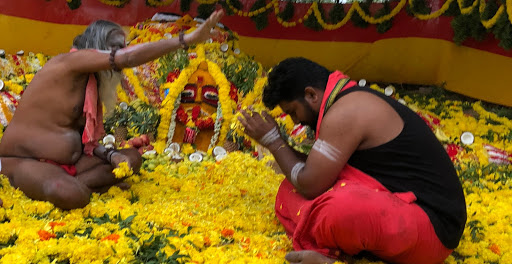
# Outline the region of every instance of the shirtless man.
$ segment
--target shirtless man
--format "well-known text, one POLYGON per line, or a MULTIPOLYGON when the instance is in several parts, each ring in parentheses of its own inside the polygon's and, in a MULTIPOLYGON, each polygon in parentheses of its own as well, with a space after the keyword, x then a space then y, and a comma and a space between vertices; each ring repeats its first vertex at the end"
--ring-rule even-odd
POLYGON ((18 188, 32 199, 47 201, 62 209, 71 209, 84 207, 89 203, 91 192, 102 192, 119 182, 111 172, 120 162, 127 162, 135 172, 141 167, 141 157, 135 149, 128 149, 117 151, 107 150, 102 146, 98 146, 92 151, 94 155, 85 155, 82 134, 86 121, 83 110, 86 89, 92 72, 96 76, 99 97, 109 112, 116 101, 116 86, 119 82, 119 69, 137 66, 156 59, 168 53, 192 44, 203 42, 218 32, 212 30, 223 15, 222 10, 212 13, 209 19, 191 34, 180 34, 179 38, 165 39, 160 41, 125 47, 125 33, 119 25, 108 21, 96 21, 87 28, 84 33, 76 38, 73 44, 77 51, 58 55, 53 58, 37 73, 25 92, 14 115, 3 136, 0 146, 1 173, 7 176, 13 186, 18 188))
POLYGON ((391 263, 440 264, 457 246, 462 235, 466 220, 466 206, 463 190, 450 158, 431 130, 417 114, 395 100, 369 88, 361 87, 339 71, 331 72, 322 66, 303 58, 290 58, 279 63, 269 74, 268 85, 264 91, 263 102, 271 109, 278 105, 297 123, 307 124, 315 130, 317 139, 306 159, 297 153, 280 137, 276 123, 268 114, 242 112, 245 118, 239 119, 245 127, 246 133, 271 151, 286 177, 279 188, 275 205, 276 215, 293 241, 295 252, 290 252, 285 258, 291 263, 309 264, 332 263, 341 256, 355 255, 365 251, 391 263))

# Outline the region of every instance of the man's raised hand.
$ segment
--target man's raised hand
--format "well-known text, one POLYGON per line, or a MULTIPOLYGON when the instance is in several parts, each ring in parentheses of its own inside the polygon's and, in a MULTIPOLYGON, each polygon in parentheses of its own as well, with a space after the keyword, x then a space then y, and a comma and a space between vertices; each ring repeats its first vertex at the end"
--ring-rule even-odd
POLYGON ((215 28, 217 24, 220 20, 224 14, 224 10, 219 10, 212 13, 208 19, 200 26, 194 31, 189 34, 185 35, 184 38, 185 42, 190 45, 203 42, 219 33, 215 28))

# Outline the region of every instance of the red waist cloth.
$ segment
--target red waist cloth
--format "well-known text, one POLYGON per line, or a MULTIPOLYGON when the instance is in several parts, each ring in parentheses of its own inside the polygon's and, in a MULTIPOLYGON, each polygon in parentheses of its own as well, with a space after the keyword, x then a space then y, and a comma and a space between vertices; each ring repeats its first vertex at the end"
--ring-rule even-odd
MULTIPOLYGON (((97 81, 93 73, 91 73, 88 80, 85 91, 85 98, 83 110, 83 113, 86 119, 84 130, 82 136, 82 144, 84 144, 84 153, 90 156, 94 155, 93 154, 93 150, 99 145, 98 142, 99 140, 105 133, 103 125, 103 107, 98 95, 98 88, 97 81)), ((78 50, 74 48, 69 52, 74 52, 78 50)))
POLYGON ((40 161, 55 165, 60 167, 64 170, 71 176, 76 176, 77 172, 76 167, 75 165, 63 165, 53 161, 44 159, 41 159, 40 161))
POLYGON ((351 166, 345 166, 333 188, 313 200, 307 200, 297 193, 291 183, 285 179, 281 184, 276 199, 275 210, 278 218, 293 241, 294 250, 313 250, 335 259, 341 254, 355 255, 362 251, 370 252, 384 260, 394 263, 432 264, 441 263, 453 250, 447 249, 438 238, 426 213, 415 203, 416 197, 412 192, 400 193, 392 193, 373 178, 351 166))

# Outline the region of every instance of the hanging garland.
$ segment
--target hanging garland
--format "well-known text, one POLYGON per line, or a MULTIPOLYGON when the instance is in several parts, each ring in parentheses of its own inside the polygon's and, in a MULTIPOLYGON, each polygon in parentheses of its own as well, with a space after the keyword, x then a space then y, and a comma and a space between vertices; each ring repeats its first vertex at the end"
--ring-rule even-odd
POLYGON ((279 18, 280 18, 284 21, 289 21, 293 18, 295 10, 295 8, 294 4, 290 1, 288 1, 283 11, 279 13, 279 18))
POLYGON ((134 69, 132 68, 126 68, 122 70, 124 71, 123 72, 126 77, 127 78, 130 85, 133 86, 134 92, 140 100, 147 104, 149 103, 149 99, 145 96, 143 87, 141 85, 138 78, 135 76, 134 69))
POLYGON ((314 16, 310 16, 306 19, 304 20, 303 25, 307 27, 316 31, 322 31, 323 29, 322 25, 318 21, 321 20, 325 21, 325 17, 323 7, 323 5, 319 5, 315 3, 314 8, 313 6, 313 11, 315 14, 314 16))
POLYGON ((370 16, 365 15, 369 13, 370 13, 369 8, 371 4, 372 3, 368 0, 367 1, 360 4, 359 2, 355 2, 352 4, 355 11, 357 12, 352 13, 351 20, 354 26, 356 27, 363 28, 367 28, 369 25, 368 18, 373 18, 370 16))
POLYGON ((429 14, 427 14, 415 13, 414 8, 412 8, 414 5, 414 0, 409 0, 409 6, 411 6, 410 12, 411 11, 415 17, 421 20, 427 20, 439 17, 440 16, 446 12, 451 5, 454 0, 446 0, 446 1, 439 10, 436 11, 429 14))
MULTIPOLYGON (((492 18, 485 20, 483 20, 481 21, 483 26, 488 29, 492 28, 496 23, 499 17, 503 14, 504 10, 504 5, 501 5, 492 18)), ((483 14, 485 12, 486 8, 486 4, 485 0, 480 0, 480 5, 479 10, 480 14, 483 14)), ((494 3, 493 1, 490 2, 494 3)))
MULTIPOLYGON (((380 18, 386 16, 390 14, 391 10, 389 2, 384 2, 383 5, 383 7, 376 12, 375 16, 376 18, 380 18)), ((393 18, 391 18, 391 19, 378 24, 377 25, 377 32, 382 34, 389 30, 392 26, 392 22, 393 18)))
MULTIPOLYGON (((500 42, 499 46, 508 49, 512 48, 512 37, 510 33, 512 21, 512 0, 502 0, 502 5, 493 11, 487 6, 495 4, 484 0, 446 0, 437 11, 432 11, 428 4, 427 0, 398 0, 396 5, 390 2, 382 3, 383 7, 373 15, 369 12, 371 0, 360 3, 356 1, 349 4, 350 8, 345 12, 345 5, 339 3, 333 4, 329 12, 324 12, 324 5, 317 2, 312 2, 303 16, 295 19, 295 4, 288 0, 282 11, 280 7, 281 0, 256 0, 249 11, 243 11, 244 5, 240 0, 198 0, 199 5, 197 11, 200 17, 204 18, 209 16, 215 9, 216 4, 220 4, 225 10, 228 15, 233 15, 249 17, 254 21, 259 31, 268 25, 268 10, 273 8, 275 17, 280 25, 284 27, 294 27, 301 24, 318 31, 323 30, 335 30, 344 26, 350 19, 356 27, 366 28, 370 24, 375 24, 379 33, 385 33, 392 25, 392 20, 404 7, 409 15, 421 20, 435 19, 441 16, 453 16, 451 23, 454 33, 453 42, 460 44, 470 37, 480 41, 491 32, 500 42)), ((159 7, 171 5, 176 0, 145 0, 147 6, 159 7)), ((97 0, 104 4, 121 8, 131 0, 97 0)), ((180 11, 189 13, 192 0, 180 0, 180 11)), ((70 9, 78 9, 81 5, 81 0, 66 0, 70 9)))

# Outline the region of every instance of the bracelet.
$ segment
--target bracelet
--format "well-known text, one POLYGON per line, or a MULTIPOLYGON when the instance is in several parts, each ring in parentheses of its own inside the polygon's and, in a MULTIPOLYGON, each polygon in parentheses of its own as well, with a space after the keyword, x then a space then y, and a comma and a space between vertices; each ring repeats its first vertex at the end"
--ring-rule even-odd
POLYGON ((115 60, 115 55, 118 49, 118 47, 113 47, 110 54, 109 60, 111 68, 115 71, 119 72, 122 70, 116 65, 115 60))
POLYGON ((185 41, 184 39, 184 35, 185 35, 184 31, 180 31, 179 36, 179 42, 182 49, 188 50, 189 48, 189 47, 185 41))
POLYGON ((298 175, 303 168, 305 167, 305 163, 303 162, 297 162, 292 169, 290 176, 290 180, 293 186, 297 187, 298 185, 298 175))
POLYGON ((275 141, 280 138, 280 135, 276 127, 274 127, 274 128, 267 132, 260 140, 261 144, 264 146, 268 146, 275 141))
POLYGON ((111 149, 107 151, 106 156, 107 162, 109 163, 113 162, 111 160, 112 155, 117 152, 115 149, 111 149))

